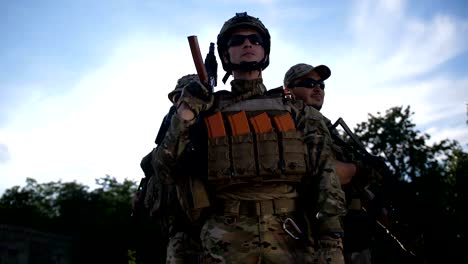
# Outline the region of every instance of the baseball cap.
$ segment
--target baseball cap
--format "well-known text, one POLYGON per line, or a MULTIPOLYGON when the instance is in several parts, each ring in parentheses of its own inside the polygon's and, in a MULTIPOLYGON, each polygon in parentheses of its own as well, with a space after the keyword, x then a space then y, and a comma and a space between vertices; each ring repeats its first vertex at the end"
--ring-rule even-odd
POLYGON ((295 80, 304 76, 312 71, 314 71, 318 73, 321 78, 322 82, 323 81, 329 78, 331 74, 331 71, 328 66, 324 65, 320 65, 315 67, 311 65, 303 63, 299 63, 291 67, 286 73, 284 77, 284 86, 287 87, 291 84, 291 82, 295 80))

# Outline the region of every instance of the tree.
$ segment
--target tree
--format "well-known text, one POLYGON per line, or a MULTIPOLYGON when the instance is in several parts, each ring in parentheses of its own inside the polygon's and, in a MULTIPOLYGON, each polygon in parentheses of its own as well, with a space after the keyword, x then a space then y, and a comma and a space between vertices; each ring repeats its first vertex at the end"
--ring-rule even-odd
POLYGON ((74 251, 73 258, 76 263, 128 263, 127 258, 128 251, 132 246, 130 236, 133 230, 131 216, 131 206, 130 202, 133 194, 136 190, 136 183, 128 180, 120 183, 114 178, 107 176, 96 181, 100 187, 90 192, 87 186, 74 182, 52 182, 40 184, 34 179, 27 179, 25 187, 15 186, 7 190, 0 199, 0 218, 3 224, 17 225, 45 231, 63 234, 72 237, 74 251))
POLYGON ((411 120, 413 113, 408 105, 406 108, 400 107, 394 107, 386 111, 385 116, 378 112, 376 116, 369 114, 368 120, 357 125, 355 132, 373 155, 384 156, 393 174, 392 179, 385 181, 386 185, 383 187, 391 203, 392 215, 399 221, 393 225, 393 230, 410 245, 420 255, 424 255, 430 260, 446 262, 448 258, 455 257, 463 251, 454 250, 460 248, 460 244, 466 236, 466 229, 463 224, 466 219, 466 211, 462 205, 456 202, 460 196, 466 203, 466 180, 468 161, 466 155, 457 141, 447 139, 428 146, 429 135, 416 130, 415 125, 411 120))
POLYGON ((58 184, 56 183, 38 184, 36 180, 29 178, 26 181, 26 186, 22 188, 15 186, 10 189, 7 189, 0 199, 0 215, 3 223, 8 224, 13 224, 22 225, 34 228, 45 229, 49 228, 48 224, 53 218, 57 217, 58 213, 57 209, 54 205, 58 184))

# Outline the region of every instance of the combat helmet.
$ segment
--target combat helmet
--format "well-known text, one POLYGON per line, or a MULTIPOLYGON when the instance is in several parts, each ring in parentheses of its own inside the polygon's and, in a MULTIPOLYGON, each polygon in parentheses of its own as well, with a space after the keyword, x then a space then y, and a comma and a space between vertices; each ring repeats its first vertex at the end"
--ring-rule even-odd
POLYGON ((225 82, 234 69, 257 70, 264 70, 269 64, 269 56, 271 44, 271 38, 268 30, 260 20, 247 14, 247 12, 243 12, 241 13, 236 13, 236 15, 224 23, 217 38, 217 43, 218 55, 221 60, 223 68, 226 72, 223 82, 225 82), (263 46, 265 53, 265 57, 261 61, 253 63, 249 63, 238 65, 232 64, 229 60, 226 64, 223 59, 225 53, 228 47, 227 45, 231 32, 236 28, 240 27, 242 26, 251 28, 255 30, 259 33, 263 40, 263 46))

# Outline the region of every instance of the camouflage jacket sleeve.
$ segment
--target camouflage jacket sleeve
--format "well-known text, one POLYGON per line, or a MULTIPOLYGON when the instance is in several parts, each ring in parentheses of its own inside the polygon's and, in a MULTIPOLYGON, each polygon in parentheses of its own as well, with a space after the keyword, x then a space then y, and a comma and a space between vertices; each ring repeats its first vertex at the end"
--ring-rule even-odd
POLYGON ((346 212, 345 194, 342 190, 335 166, 335 157, 333 153, 333 148, 331 136, 320 112, 313 107, 305 106, 299 106, 299 112, 297 115, 298 127, 303 129, 305 137, 304 139, 309 149, 309 157, 312 175, 316 179, 314 182, 318 184, 317 189, 318 192, 315 211, 314 214, 317 218, 319 233, 326 234, 332 232, 342 232, 341 218, 346 212))
POLYGON ((170 126, 164 138, 161 143, 153 152, 151 161, 154 169, 157 173, 162 183, 169 184, 173 184, 175 180, 174 177, 177 163, 189 143, 189 128, 195 121, 185 121, 179 118, 178 114, 174 114, 172 117, 170 126))
MULTIPOLYGON (((337 143, 336 145, 334 141, 332 145, 332 149, 335 155, 335 158, 340 161, 347 162, 349 162, 349 159, 345 156, 342 148, 337 143)), ((336 128, 332 128, 333 124, 332 124, 331 120, 326 117, 322 115, 323 120, 328 130, 333 141, 334 137, 339 137, 339 133, 337 129, 336 128)))

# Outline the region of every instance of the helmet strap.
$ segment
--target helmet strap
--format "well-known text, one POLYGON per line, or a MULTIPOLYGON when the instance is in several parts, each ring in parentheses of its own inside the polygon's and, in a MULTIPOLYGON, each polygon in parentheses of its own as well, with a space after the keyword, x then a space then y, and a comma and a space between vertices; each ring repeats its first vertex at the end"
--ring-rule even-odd
POLYGON ((264 67, 266 60, 267 56, 266 56, 259 62, 241 62, 240 64, 236 64, 232 63, 231 62, 229 58, 227 58, 227 63, 226 63, 229 69, 230 70, 227 70, 225 75, 222 80, 225 84, 227 80, 232 73, 233 70, 239 70, 247 72, 256 71, 254 70, 259 70, 261 71, 264 67))
POLYGON ((232 73, 232 71, 228 70, 230 71, 227 71, 222 80, 224 84, 225 84, 227 80, 232 73))

